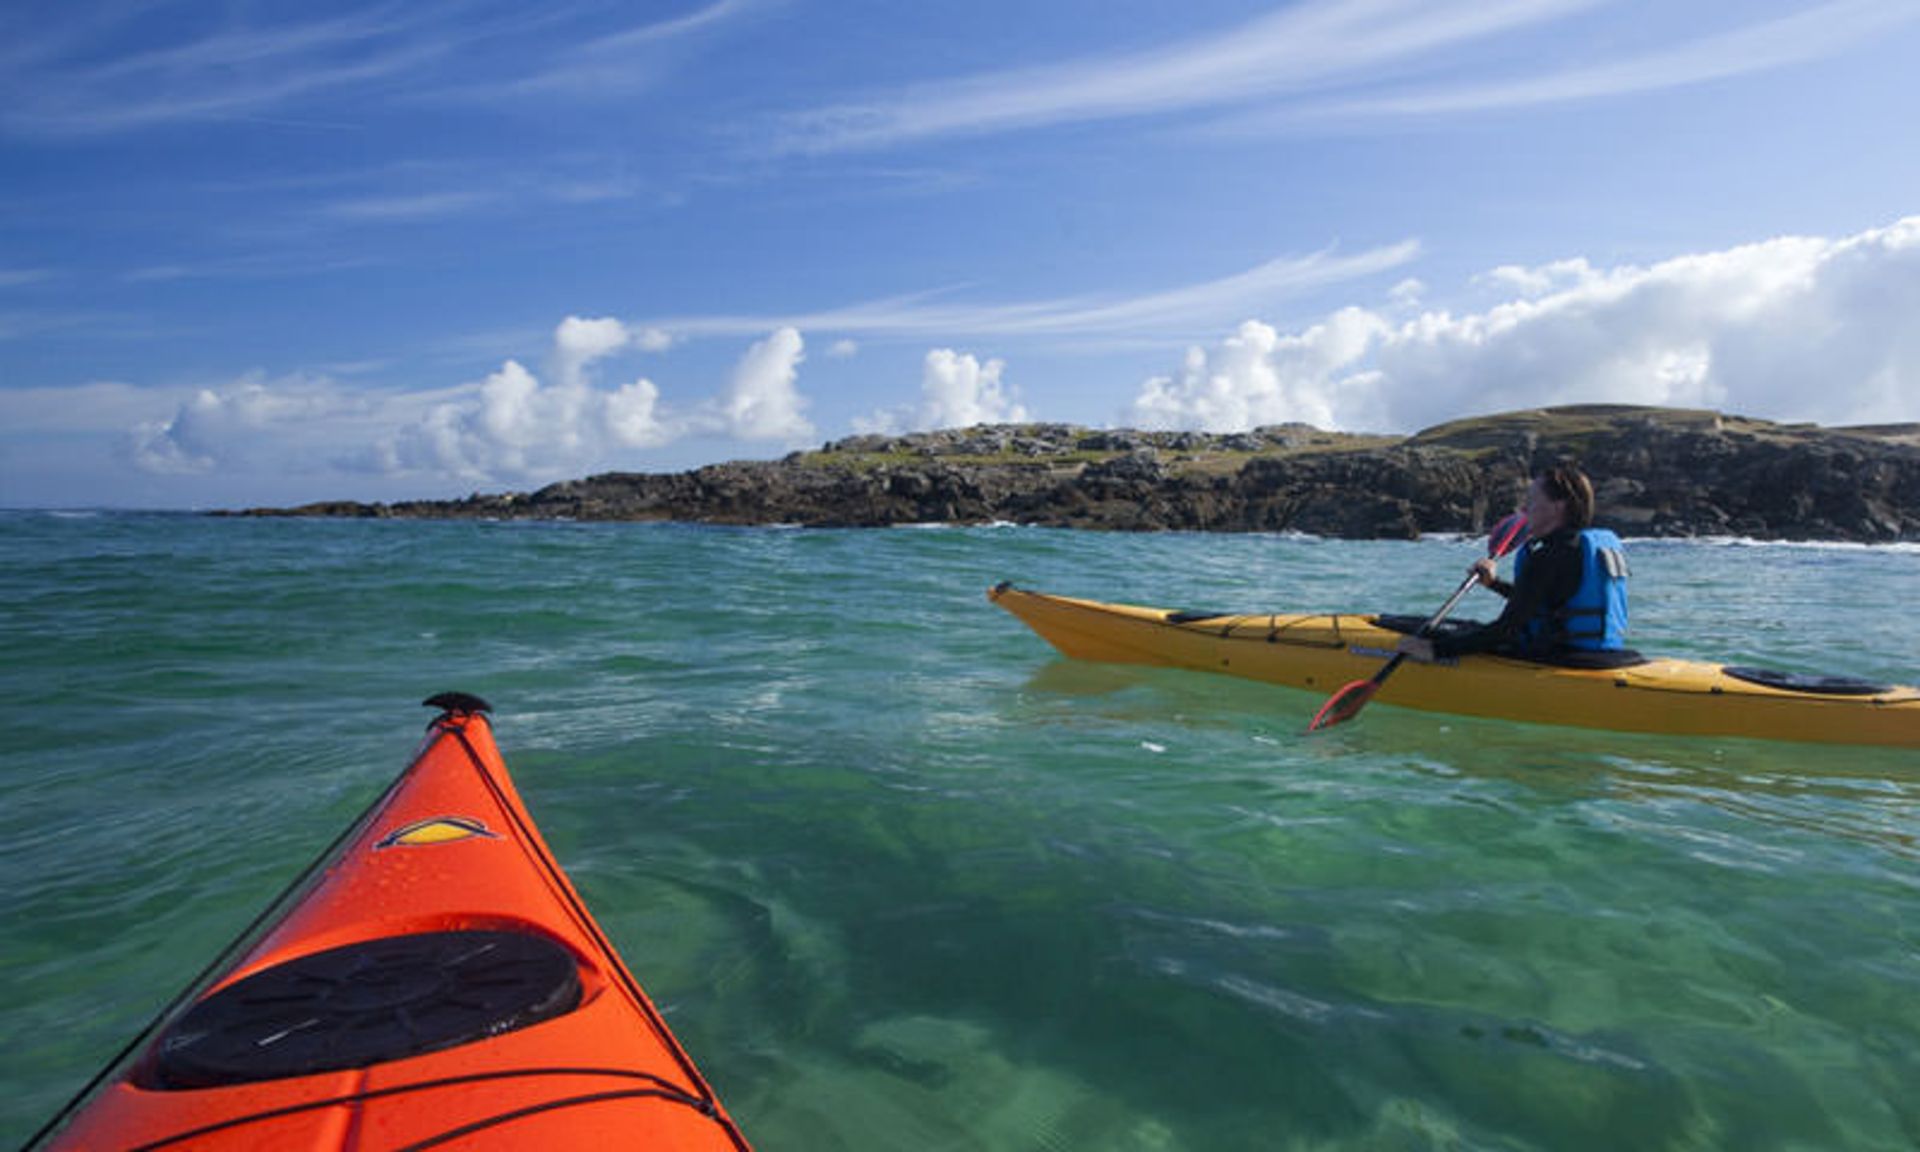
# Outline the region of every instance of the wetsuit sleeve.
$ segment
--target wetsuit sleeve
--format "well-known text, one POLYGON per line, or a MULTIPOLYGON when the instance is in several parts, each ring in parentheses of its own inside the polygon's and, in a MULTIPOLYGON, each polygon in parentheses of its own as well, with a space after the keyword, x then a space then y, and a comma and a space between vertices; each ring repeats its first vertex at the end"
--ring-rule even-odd
POLYGON ((1517 635, 1529 620, 1551 605, 1565 601, 1577 590, 1581 574, 1580 552, 1577 547, 1544 548, 1530 558, 1523 578, 1517 583, 1501 587, 1501 581, 1493 589, 1507 596, 1506 608, 1497 619, 1488 625, 1447 638, 1434 638, 1433 645, 1436 658, 1447 659, 1497 648, 1517 635))

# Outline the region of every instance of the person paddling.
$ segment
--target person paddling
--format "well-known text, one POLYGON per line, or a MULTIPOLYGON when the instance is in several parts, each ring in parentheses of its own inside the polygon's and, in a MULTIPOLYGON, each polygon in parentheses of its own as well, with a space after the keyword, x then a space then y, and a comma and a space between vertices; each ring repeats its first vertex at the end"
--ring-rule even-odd
POLYGON ((1515 555, 1513 583, 1498 579, 1494 560, 1482 557, 1468 570, 1484 585, 1507 598, 1506 608, 1495 622, 1445 637, 1405 636, 1399 641, 1398 651, 1425 663, 1484 651, 1559 663, 1595 663, 1606 665, 1635 658, 1624 646, 1628 621, 1627 598, 1628 569, 1621 540, 1610 530, 1593 528, 1594 498, 1591 482, 1578 468, 1563 462, 1541 470, 1531 481, 1523 510, 1528 522, 1528 540, 1515 555))

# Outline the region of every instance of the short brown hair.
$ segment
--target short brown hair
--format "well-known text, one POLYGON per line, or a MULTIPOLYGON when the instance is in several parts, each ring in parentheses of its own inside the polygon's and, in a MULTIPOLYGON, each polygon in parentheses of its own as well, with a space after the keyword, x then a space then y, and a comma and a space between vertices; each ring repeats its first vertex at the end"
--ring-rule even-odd
POLYGON ((1563 461, 1543 468, 1536 474, 1544 492, 1549 498, 1565 503, 1568 524, 1576 530, 1584 530, 1592 525, 1594 513, 1594 494, 1591 482, 1581 470, 1570 462, 1563 461))

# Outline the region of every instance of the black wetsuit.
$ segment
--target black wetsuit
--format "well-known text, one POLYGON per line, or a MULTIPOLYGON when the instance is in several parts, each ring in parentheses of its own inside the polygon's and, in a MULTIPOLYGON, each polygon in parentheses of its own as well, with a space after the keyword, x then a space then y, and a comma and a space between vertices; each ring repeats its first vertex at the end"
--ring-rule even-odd
POLYGON ((1584 574, 1582 551, 1575 529, 1563 528, 1523 545, 1528 552, 1524 576, 1517 585, 1498 580, 1488 586, 1508 599, 1500 618, 1487 625, 1446 638, 1435 637, 1433 644, 1435 658, 1444 659, 1497 649, 1515 651, 1523 628, 1536 617, 1548 615, 1565 604, 1579 590, 1584 574))

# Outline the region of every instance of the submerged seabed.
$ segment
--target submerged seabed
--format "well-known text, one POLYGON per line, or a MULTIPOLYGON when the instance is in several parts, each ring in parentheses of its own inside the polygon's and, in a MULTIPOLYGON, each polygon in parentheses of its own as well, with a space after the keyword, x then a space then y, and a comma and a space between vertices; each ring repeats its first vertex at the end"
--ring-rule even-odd
MULTIPOLYGON (((1318 698, 1227 679, 1065 663, 982 595, 998 579, 1094 597, 1222 610, 1430 610, 1476 553, 1474 542, 1345 543, 1286 537, 1124 536, 1014 529, 818 532, 572 525, 274 522, 0 514, 0 915, 7 927, 0 967, 0 1141, 24 1139, 399 771, 427 715, 414 702, 447 687, 493 699, 502 749, 556 852, 748 1134, 766 1149, 1909 1148, 1920 1140, 1920 766, 1912 752, 1630 737, 1371 709, 1356 723, 1303 739, 1318 698)), ((1635 642, 1662 653, 1918 681, 1920 562, 1912 551, 1635 543, 1635 642)))

